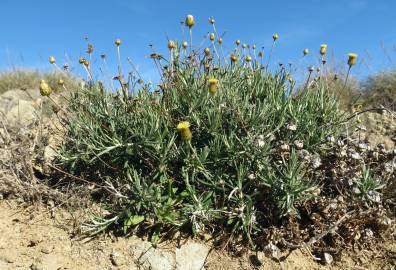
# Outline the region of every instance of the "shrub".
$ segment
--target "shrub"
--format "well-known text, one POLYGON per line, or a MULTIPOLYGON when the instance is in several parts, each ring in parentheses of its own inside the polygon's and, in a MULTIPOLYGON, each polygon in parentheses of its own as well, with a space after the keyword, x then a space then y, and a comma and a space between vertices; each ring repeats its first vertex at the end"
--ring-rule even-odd
POLYGON ((373 75, 368 77, 364 83, 364 91, 365 89, 364 96, 365 102, 368 106, 373 107, 377 107, 384 106, 384 107, 394 111, 396 110, 396 71, 389 71, 388 72, 384 72, 373 75))
MULTIPOLYGON (((90 229, 97 232, 112 224, 116 224, 126 232, 130 229, 139 226, 153 229, 153 241, 166 228, 190 228, 195 234, 208 230, 224 230, 232 235, 241 234, 253 244, 253 238, 262 230, 268 216, 279 219, 285 216, 298 215, 297 206, 311 197, 317 184, 305 174, 306 167, 296 153, 302 148, 311 152, 319 152, 326 137, 336 135, 342 129, 337 124, 343 116, 335 97, 327 91, 326 85, 320 81, 296 95, 292 95, 294 86, 287 71, 283 67, 271 73, 263 66, 245 57, 245 61, 229 63, 223 59, 188 51, 176 45, 170 48, 171 55, 168 66, 162 68, 160 89, 153 89, 148 85, 143 85, 138 89, 139 84, 129 78, 125 83, 121 74, 114 78, 120 81, 121 89, 116 92, 107 91, 102 83, 91 81, 71 96, 68 109, 70 113, 66 124, 66 141, 62 149, 58 165, 102 187, 103 197, 111 213, 109 217, 97 221, 90 229)), ((242 59, 244 50, 236 49, 237 58, 242 59)), ((159 55, 154 55, 160 67, 159 55)))

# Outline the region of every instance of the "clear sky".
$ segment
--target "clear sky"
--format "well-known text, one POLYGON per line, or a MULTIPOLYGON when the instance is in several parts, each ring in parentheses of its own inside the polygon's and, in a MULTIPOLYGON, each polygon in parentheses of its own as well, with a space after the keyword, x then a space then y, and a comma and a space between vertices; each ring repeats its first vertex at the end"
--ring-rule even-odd
MULTIPOLYGON (((142 1, 120 0, 0 0, 0 69, 22 66, 42 69, 49 68, 48 56, 53 54, 61 65, 69 56, 78 71, 78 57, 86 51, 85 35, 94 44, 96 56, 106 53, 111 60, 116 58, 114 41, 117 37, 122 39, 121 53, 123 58, 130 56, 147 79, 156 78, 154 66, 148 56, 151 52, 148 43, 165 52, 167 38, 183 40, 187 38, 187 33, 180 25, 186 14, 193 14, 197 20, 194 29, 194 40, 198 43, 207 32, 211 30, 208 19, 211 15, 215 18, 218 31, 224 34, 225 51, 231 51, 236 37, 249 44, 255 43, 259 47, 264 46, 267 53, 272 41, 271 36, 276 31, 280 36, 273 57, 275 63, 292 61, 301 63, 302 50, 307 47, 316 54, 321 43, 328 43, 329 54, 340 60, 346 60, 346 53, 353 52, 359 54, 359 63, 354 70, 355 76, 363 76, 368 73, 392 67, 392 63, 389 58, 396 59, 396 0, 276 0, 224 1, 194 0, 147 0, 142 1)), ((309 62, 314 59, 312 55, 303 64, 308 66, 309 62)))

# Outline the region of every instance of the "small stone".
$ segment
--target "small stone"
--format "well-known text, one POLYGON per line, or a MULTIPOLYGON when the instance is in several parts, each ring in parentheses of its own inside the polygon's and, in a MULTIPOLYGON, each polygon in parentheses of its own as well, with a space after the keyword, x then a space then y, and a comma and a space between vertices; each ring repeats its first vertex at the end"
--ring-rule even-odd
POLYGON ((280 251, 278 247, 271 242, 264 247, 264 252, 273 258, 274 258, 278 259, 280 255, 279 256, 280 251))
POLYGON ((40 264, 34 263, 32 263, 30 267, 31 270, 43 270, 43 268, 40 264))
POLYGON ((53 247, 51 246, 46 246, 42 248, 41 251, 41 252, 45 254, 49 254, 53 251, 53 247))
POLYGON ((113 265, 118 267, 123 265, 125 264, 125 260, 122 255, 117 252, 113 251, 110 255, 110 259, 113 265))
POLYGON ((333 262, 333 257, 332 255, 328 253, 324 253, 324 262, 329 265, 333 262))

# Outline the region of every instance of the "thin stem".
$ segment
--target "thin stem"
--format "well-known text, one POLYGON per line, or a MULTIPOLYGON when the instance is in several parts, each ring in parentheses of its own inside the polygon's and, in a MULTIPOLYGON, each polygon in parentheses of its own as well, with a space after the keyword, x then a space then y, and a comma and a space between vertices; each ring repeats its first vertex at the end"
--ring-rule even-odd
POLYGON ((350 72, 352 66, 350 65, 348 69, 348 70, 345 81, 343 89, 343 92, 345 90, 349 76, 350 72))
POLYGON ((310 80, 310 79, 312 72, 313 71, 309 71, 309 74, 307 80, 305 84, 304 89, 306 89, 310 80))
POLYGON ((267 64, 265 69, 267 70, 270 63, 270 62, 272 55, 275 44, 275 39, 272 44, 268 60, 267 64))

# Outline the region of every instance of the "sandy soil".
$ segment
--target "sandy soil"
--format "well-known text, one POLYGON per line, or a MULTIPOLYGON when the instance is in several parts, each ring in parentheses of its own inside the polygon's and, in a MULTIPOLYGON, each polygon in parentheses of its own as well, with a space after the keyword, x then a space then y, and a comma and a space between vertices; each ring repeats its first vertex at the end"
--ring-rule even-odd
MULTIPOLYGON (((64 269, 148 269, 144 266, 137 264, 136 256, 133 252, 133 247, 142 244, 142 240, 135 237, 125 238, 119 238, 106 234, 89 241, 73 239, 73 215, 62 208, 51 211, 41 206, 33 206, 25 207, 16 201, 0 200, 0 270, 23 269, 41 270, 64 269), (112 258, 117 254, 116 261, 112 258)), ((290 253, 282 254, 279 261, 267 257, 262 253, 249 253, 237 258, 223 251, 212 250, 206 260, 204 269, 344 269, 395 269, 396 259, 396 243, 385 243, 380 246, 367 250, 343 252, 340 259, 335 261, 330 265, 324 265, 314 261, 306 251, 296 250, 290 253)), ((166 250, 173 249, 174 245, 167 243, 158 248, 166 250)))

